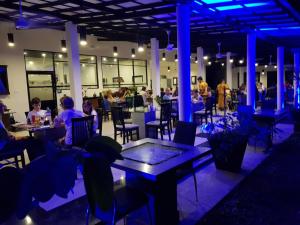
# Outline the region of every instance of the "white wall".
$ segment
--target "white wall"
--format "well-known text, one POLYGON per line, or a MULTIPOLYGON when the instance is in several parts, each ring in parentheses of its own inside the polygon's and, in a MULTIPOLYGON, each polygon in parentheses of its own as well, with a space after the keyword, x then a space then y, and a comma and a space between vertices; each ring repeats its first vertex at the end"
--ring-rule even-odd
MULTIPOLYGON (((25 121, 25 117, 24 112, 29 110, 28 105, 28 98, 26 76, 25 70, 24 55, 23 56, 24 49, 46 51, 57 52, 61 52, 60 45, 62 39, 65 39, 65 32, 56 30, 44 29, 15 30, 14 24, 0 22, 0 65, 8 65, 8 75, 10 95, 0 95, 0 99, 4 101, 12 111, 16 112, 15 117, 17 121, 25 121), (11 48, 7 46, 7 33, 13 33, 14 35, 15 47, 11 48)), ((131 48, 137 48, 137 44, 129 42, 108 42, 99 41, 94 37, 88 36, 88 45, 84 47, 80 47, 80 53, 83 54, 97 55, 98 71, 99 89, 91 89, 87 90, 87 96, 92 96, 94 92, 98 95, 102 88, 101 56, 112 56, 113 46, 118 46, 118 57, 129 58, 131 57, 131 48)), ((147 48, 144 53, 138 53, 136 50, 136 59, 147 59, 147 48)), ((63 93, 58 94, 58 98, 65 93, 68 94, 68 91, 63 91, 63 93)), ((148 80, 150 76, 150 69, 148 66, 148 80)))

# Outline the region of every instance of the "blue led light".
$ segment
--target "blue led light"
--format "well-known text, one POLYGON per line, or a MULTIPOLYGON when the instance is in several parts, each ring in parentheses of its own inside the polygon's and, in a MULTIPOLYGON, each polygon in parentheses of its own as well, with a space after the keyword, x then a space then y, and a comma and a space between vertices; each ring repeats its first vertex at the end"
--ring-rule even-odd
POLYGON ((232 0, 203 0, 201 1, 207 4, 213 4, 227 2, 232 2, 232 0))
POLYGON ((211 8, 209 8, 209 10, 215 12, 215 9, 211 8))
POLYGON ((227 5, 229 6, 224 6, 216 7, 216 9, 220 10, 218 11, 230 10, 244 8, 240 5, 227 5))
POLYGON ((285 27, 281 29, 300 29, 299 25, 298 27, 296 26, 294 27, 285 27))
POLYGON ((265 31, 274 30, 278 30, 280 28, 261 28, 258 30, 265 31))
POLYGON ((260 2, 258 3, 251 3, 243 4, 247 7, 257 7, 271 4, 268 2, 260 2))
POLYGON ((202 3, 196 0, 194 0, 195 3, 199 5, 204 5, 202 3))

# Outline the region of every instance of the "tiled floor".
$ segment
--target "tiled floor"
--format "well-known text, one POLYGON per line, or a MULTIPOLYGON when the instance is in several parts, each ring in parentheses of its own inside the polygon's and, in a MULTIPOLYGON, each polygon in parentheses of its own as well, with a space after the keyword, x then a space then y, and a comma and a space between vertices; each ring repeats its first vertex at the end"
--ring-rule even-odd
MULTIPOLYGON (((213 162, 200 169, 197 173, 199 199, 198 203, 195 199, 193 180, 191 176, 178 185, 178 209, 180 213, 180 224, 184 225, 195 224, 207 212, 214 206, 240 182, 268 156, 268 153, 263 152, 261 146, 255 149, 251 146, 247 146, 247 148, 243 163, 242 170, 240 173, 236 174, 215 169, 213 162)), ((37 210, 33 210, 29 217, 22 221, 17 221, 13 219, 5 224, 37 224, 48 225, 53 224, 57 225, 72 224, 85 224, 84 212, 86 205, 86 199, 83 197, 48 212, 43 212, 39 209, 37 210)), ((149 224, 145 208, 141 209, 128 217, 127 224, 149 224)), ((287 124, 279 124, 278 128, 285 131, 275 135, 274 140, 275 143, 281 142, 291 134, 292 130, 292 126, 287 124)), ((111 122, 105 122, 103 125, 103 133, 108 136, 113 136, 113 127, 111 122)), ((117 180, 124 177, 124 172, 113 168, 114 179, 117 180)), ((196 145, 203 143, 205 139, 197 136, 196 141, 196 145)), ((85 189, 79 188, 80 193, 85 189)), ((121 220, 118 224, 122 224, 121 220)))

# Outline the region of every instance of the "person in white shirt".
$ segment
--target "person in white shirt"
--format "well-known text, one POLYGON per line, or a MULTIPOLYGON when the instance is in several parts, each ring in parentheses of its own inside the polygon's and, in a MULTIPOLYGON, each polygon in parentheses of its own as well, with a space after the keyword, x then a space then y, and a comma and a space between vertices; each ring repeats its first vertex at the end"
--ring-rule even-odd
POLYGON ((143 97, 144 105, 146 105, 147 101, 147 95, 146 88, 147 87, 143 86, 141 91, 138 93, 143 97))
POLYGON ((66 135, 64 139, 64 144, 67 145, 72 145, 72 118, 79 118, 84 116, 84 113, 78 110, 75 110, 74 107, 74 102, 72 98, 70 97, 64 97, 63 99, 62 106, 64 110, 64 111, 59 114, 54 120, 55 127, 56 126, 61 126, 61 124, 64 124, 65 126, 66 131, 66 135))
POLYGON ((83 103, 83 112, 87 115, 92 115, 94 116, 93 129, 94 134, 95 134, 98 128, 98 115, 96 111, 93 107, 91 101, 87 100, 86 99, 83 103))
POLYGON ((46 115, 46 110, 42 110, 41 107, 41 100, 38 98, 34 98, 31 100, 31 104, 33 108, 33 110, 28 113, 27 117, 27 121, 31 123, 35 123, 36 119, 39 120, 44 119, 44 118, 46 115))

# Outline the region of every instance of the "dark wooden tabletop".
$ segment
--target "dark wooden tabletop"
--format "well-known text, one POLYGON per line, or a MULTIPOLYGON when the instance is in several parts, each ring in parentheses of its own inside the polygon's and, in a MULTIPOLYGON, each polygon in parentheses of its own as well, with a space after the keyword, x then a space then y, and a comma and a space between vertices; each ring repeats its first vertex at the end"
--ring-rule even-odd
MULTIPOLYGON (((167 141, 163 141, 158 139, 154 139, 146 138, 147 139, 142 139, 135 142, 131 142, 123 146, 123 155, 127 150, 136 149, 136 147, 140 147, 143 150, 144 146, 150 147, 146 144, 154 144, 155 148, 157 148, 156 154, 159 154, 159 151, 166 151, 168 148, 177 152, 174 157, 171 157, 156 164, 151 164, 138 161, 130 159, 118 160, 115 161, 112 166, 113 167, 142 176, 147 179, 154 181, 162 175, 173 170, 179 169, 179 168, 200 158, 206 155, 210 152, 210 148, 206 147, 195 147, 176 143, 167 141)), ((141 154, 145 154, 145 151, 142 151, 141 150, 141 154)))

